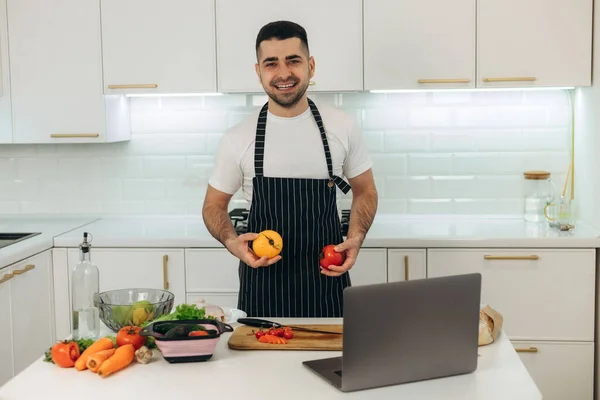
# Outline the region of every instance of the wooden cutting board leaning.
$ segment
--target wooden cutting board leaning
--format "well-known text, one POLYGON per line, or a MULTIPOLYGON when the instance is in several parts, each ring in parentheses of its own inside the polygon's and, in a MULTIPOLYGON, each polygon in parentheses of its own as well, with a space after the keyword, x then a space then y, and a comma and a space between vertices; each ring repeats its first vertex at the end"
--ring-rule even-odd
MULTIPOLYGON (((293 330, 293 338, 289 339, 286 344, 272 344, 259 342, 254 333, 262 329, 253 327, 244 325, 235 328, 228 341, 228 345, 231 349, 240 350, 313 350, 336 351, 342 351, 343 336, 339 334, 330 334, 293 330)), ((341 324, 331 325, 318 324, 320 325, 298 325, 296 326, 312 329, 339 332, 343 332, 343 327, 341 324)), ((262 328, 263 332, 269 329, 262 328)))

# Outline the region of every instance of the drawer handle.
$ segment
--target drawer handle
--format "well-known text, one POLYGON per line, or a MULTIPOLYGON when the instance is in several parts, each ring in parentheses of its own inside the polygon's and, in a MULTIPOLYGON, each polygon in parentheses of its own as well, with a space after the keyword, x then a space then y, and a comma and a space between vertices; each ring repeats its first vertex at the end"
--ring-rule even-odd
POLYGON ((409 279, 409 256, 407 255, 405 255, 404 260, 404 275, 405 281, 408 281, 409 279))
POLYGON ((168 290, 169 289, 168 274, 168 255, 164 255, 163 258, 163 276, 164 290, 168 290))
POLYGON ((447 83, 451 84, 452 83, 471 83, 470 79, 419 79, 417 83, 424 84, 430 83, 434 84, 438 83, 442 84, 447 83))
POLYGON ((56 133, 54 134, 50 134, 51 138, 94 138, 99 137, 99 133, 76 133, 70 134, 60 133, 56 133))
POLYGON ((489 260, 538 260, 539 256, 535 255, 521 256, 502 256, 484 255, 484 259, 489 260))
POLYGON ((109 90, 110 89, 139 89, 152 88, 156 88, 159 86, 156 84, 123 84, 121 85, 108 85, 109 90))
POLYGON ((503 77, 499 78, 483 78, 483 82, 506 82, 525 81, 534 81, 537 79, 534 77, 503 77))
POLYGON ((527 348, 515 348, 516 352, 529 353, 536 353, 538 352, 538 348, 536 347, 531 347, 527 348))
POLYGON ((25 273, 35 268, 35 265, 28 265, 23 268, 24 269, 18 270, 13 271, 13 274, 16 275, 20 275, 25 273))
POLYGON ((12 274, 5 274, 0 280, 0 284, 4 283, 8 281, 13 278, 14 278, 14 275, 12 274))

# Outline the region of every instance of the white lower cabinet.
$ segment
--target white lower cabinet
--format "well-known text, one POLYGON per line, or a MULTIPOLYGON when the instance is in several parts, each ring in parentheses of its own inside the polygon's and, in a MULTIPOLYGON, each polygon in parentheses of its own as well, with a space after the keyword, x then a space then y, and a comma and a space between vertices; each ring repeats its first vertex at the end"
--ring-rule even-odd
POLYGON ((380 249, 362 248, 359 252, 356 262, 349 272, 352 286, 359 286, 371 284, 383 283, 387 282, 387 249, 380 249))
POLYGON ((0 341, 0 386, 14 376, 18 374, 42 356, 54 341, 53 322, 53 316, 54 312, 52 298, 51 265, 51 251, 49 250, 9 266, 0 271, 0 341))
POLYGON ((489 305, 503 315, 503 329, 507 333, 526 367, 545 399, 592 399, 594 389, 594 371, 596 267, 595 249, 429 249, 427 259, 428 277, 434 277, 477 272, 482 274, 482 285, 481 302, 489 305))
POLYGON ((535 342, 512 341, 523 363, 542 394, 544 400, 587 399, 593 399, 594 387, 594 342, 535 342))
POLYGON ((0 386, 9 381, 14 376, 13 361, 12 329, 11 312, 11 282, 12 276, 10 273, 11 267, 0 269, 0 343, 0 386))
POLYGON ((427 277, 427 270, 426 249, 388 249, 387 252, 388 261, 387 266, 387 282, 393 282, 417 279, 423 279, 427 277))
POLYGON ((502 314, 504 318, 503 326, 513 340, 576 341, 594 341, 595 323, 595 276, 596 266, 594 250, 582 249, 429 249, 427 263, 428 277, 432 277, 479 272, 482 276, 481 302, 488 304, 502 314))

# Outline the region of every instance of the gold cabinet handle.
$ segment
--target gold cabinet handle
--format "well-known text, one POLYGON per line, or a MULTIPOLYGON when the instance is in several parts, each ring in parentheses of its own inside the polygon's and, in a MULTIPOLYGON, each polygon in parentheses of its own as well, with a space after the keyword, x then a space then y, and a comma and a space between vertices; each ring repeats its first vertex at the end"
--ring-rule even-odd
POLYGON ((109 90, 110 89, 139 89, 152 88, 156 88, 159 86, 156 84, 122 84, 120 85, 108 85, 109 90))
POLYGON ((418 83, 422 84, 433 83, 443 83, 441 84, 448 83, 469 83, 472 81, 469 79, 420 79, 419 78, 418 83))
POLYGON ((71 134, 61 133, 56 133, 54 134, 50 134, 51 138, 95 138, 99 137, 99 133, 75 133, 71 134))
POLYGON ((500 256, 488 255, 484 255, 484 259, 489 260, 538 260, 539 256, 535 255, 521 256, 500 256))
POLYGON ((14 275, 12 274, 3 274, 5 275, 1 278, 0 279, 0 284, 4 283, 8 281, 13 278, 14 278, 14 275))
POLYGON ((315 86, 316 84, 317 83, 313 81, 309 81, 309 85, 311 86, 315 86))
POLYGON ((536 347, 531 347, 527 348, 515 348, 516 352, 529 353, 536 353, 538 352, 538 348, 536 347))
POLYGON ((169 289, 168 274, 168 255, 164 255, 163 258, 163 282, 164 290, 168 290, 169 289))
POLYGON ((13 274, 16 275, 20 275, 25 273, 35 268, 35 265, 28 265, 23 268, 24 269, 18 270, 13 271, 13 274))
POLYGON ((409 257, 410 256, 406 255, 404 257, 404 275, 405 281, 408 281, 409 279, 409 257))
POLYGON ((536 77, 500 77, 498 78, 483 78, 483 82, 508 82, 527 81, 536 81, 536 77))

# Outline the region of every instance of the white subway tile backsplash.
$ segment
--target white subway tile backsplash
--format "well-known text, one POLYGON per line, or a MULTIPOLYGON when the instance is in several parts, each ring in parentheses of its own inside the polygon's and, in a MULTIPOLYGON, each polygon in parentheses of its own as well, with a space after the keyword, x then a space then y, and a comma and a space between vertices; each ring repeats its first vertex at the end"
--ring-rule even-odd
POLYGON ((448 127, 453 125, 453 110, 448 107, 425 107, 421 108, 412 108, 409 117, 409 123, 410 127, 417 128, 448 127))
POLYGON ((385 188, 385 198, 394 199, 427 198, 431 197, 431 180, 429 176, 415 177, 398 177, 390 176, 386 178, 384 186, 380 186, 385 188))
POLYGON ((20 202, 18 201, 6 201, 0 200, 0 215, 3 214, 18 214, 20 211, 20 202))
POLYGON ((384 142, 385 151, 389 153, 418 152, 425 152, 429 150, 430 146, 430 136, 425 131, 414 131, 407 130, 403 131, 385 131, 384 142))
POLYGON ((453 207, 453 203, 452 199, 409 199, 408 202, 408 213, 413 214, 431 215, 450 214, 454 213, 453 207))
MULTIPOLYGON (((389 93, 309 93, 314 100, 338 107, 355 117, 364 130, 364 138, 372 157, 381 213, 440 214, 518 214, 522 212, 523 170, 544 169, 551 171, 558 190, 562 190, 570 159, 570 106, 566 92, 559 90, 536 91, 425 92, 389 93)), ((213 166, 214 155, 224 132, 263 105, 269 97, 262 94, 227 94, 221 96, 143 97, 131 98, 132 139, 126 143, 97 144, 0 145, 0 214, 47 214, 62 213, 135 214, 201 214, 203 198, 213 166)), ((249 207, 239 191, 233 198, 230 207, 249 207)), ((340 207, 350 208, 351 196, 340 193, 340 207)))
POLYGON ((479 197, 479 191, 477 187, 475 177, 473 176, 431 176, 432 194, 432 198, 452 198, 457 196, 458 192, 460 197, 466 198, 479 197))
POLYGON ((431 148, 432 152, 470 151, 474 150, 474 139, 468 130, 457 131, 451 130, 439 130, 431 133, 431 148))
POLYGON ((149 156, 143 158, 143 167, 144 177, 149 178, 166 178, 176 176, 180 176, 186 172, 186 158, 183 156, 149 156))
POLYGON ((410 154, 408 157, 408 172, 411 176, 434 175, 446 175, 451 173, 452 167, 452 154, 410 154))

